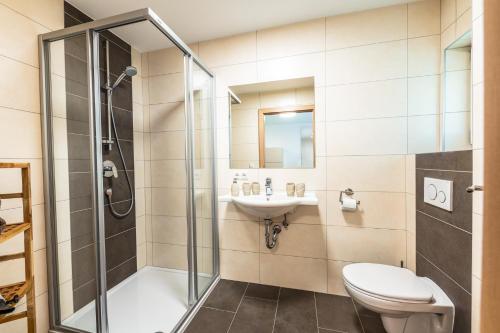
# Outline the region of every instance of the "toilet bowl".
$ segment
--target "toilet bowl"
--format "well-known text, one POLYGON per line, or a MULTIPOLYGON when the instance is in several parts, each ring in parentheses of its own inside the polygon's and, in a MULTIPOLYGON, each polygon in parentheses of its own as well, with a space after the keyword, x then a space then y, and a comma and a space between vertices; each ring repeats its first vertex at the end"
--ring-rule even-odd
POLYGON ((346 290, 355 301, 366 308, 380 314, 385 330, 389 333, 449 333, 453 332, 454 312, 454 305, 440 287, 427 277, 418 277, 410 270, 393 266, 367 263, 359 263, 345 266, 343 270, 343 277, 346 290))

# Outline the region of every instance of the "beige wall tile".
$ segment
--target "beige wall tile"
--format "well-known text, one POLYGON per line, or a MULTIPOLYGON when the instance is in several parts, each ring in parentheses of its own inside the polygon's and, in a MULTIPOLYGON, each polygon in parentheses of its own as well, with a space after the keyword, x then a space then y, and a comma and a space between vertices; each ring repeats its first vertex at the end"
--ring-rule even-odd
POLYGON ((405 207, 405 193, 374 192, 356 192, 353 197, 361 202, 356 211, 352 212, 342 211, 339 201, 339 192, 335 191, 328 191, 328 225, 349 226, 378 228, 395 229, 405 230, 405 220, 406 216, 405 207))
POLYGON ((361 156, 339 157, 332 157, 328 158, 327 165, 328 174, 327 179, 327 186, 328 190, 344 190, 351 187, 354 191, 374 191, 405 192, 405 155, 396 156, 361 156))
POLYGON ((224 250, 220 249, 221 271, 221 277, 224 279, 258 283, 260 282, 259 273, 259 253, 224 250))
POLYGON ((406 40, 399 41, 387 42, 370 45, 332 51, 326 53, 326 85, 332 85, 393 79, 406 77, 406 63, 407 53, 406 40))
MULTIPOLYGON (((297 224, 291 223, 287 229, 283 229, 280 234, 277 246, 271 250, 267 249, 263 236, 260 242, 260 251, 267 254, 284 255, 313 258, 326 258, 326 226, 320 225, 297 224)), ((260 234, 264 235, 265 230, 263 222, 260 226, 260 234)))
POLYGON ((472 24, 472 9, 470 8, 462 14, 457 20, 456 25, 456 36, 457 40, 459 38, 466 33, 471 30, 472 24))
POLYGON ((146 220, 145 215, 141 216, 137 216, 136 219, 136 243, 137 245, 144 244, 146 241, 146 220))
POLYGON ((183 130, 185 129, 185 106, 183 101, 178 101, 180 102, 175 102, 162 104, 150 105, 149 112, 150 128, 152 132, 164 131, 183 130))
POLYGON ((163 132, 151 133, 151 160, 179 159, 183 160, 185 157, 185 131, 171 131, 169 132, 163 132))
POLYGON ((147 264, 147 243, 142 243, 144 244, 140 244, 137 248, 137 270, 139 270, 146 266, 147 264))
POLYGON ((73 285, 72 280, 69 280, 59 286, 60 299, 61 319, 63 320, 67 318, 74 313, 73 310, 73 285))
POLYGON ((174 269, 187 270, 187 250, 186 246, 178 245, 164 244, 156 243, 152 243, 152 262, 154 266, 174 269))
POLYGON ((361 119, 383 117, 396 117, 406 115, 406 101, 407 88, 406 79, 397 79, 384 81, 343 85, 328 87, 326 89, 326 109, 328 110, 326 117, 326 121, 361 119))
POLYGON ((258 81, 271 81, 305 77, 314 77, 315 83, 315 87, 320 87, 325 85, 325 68, 324 64, 325 54, 321 52, 319 53, 314 53, 287 57, 269 60, 265 60, 257 62, 258 81))
POLYGON ((210 67, 226 66, 233 64, 239 64, 254 61, 256 60, 256 32, 249 32, 251 33, 242 34, 234 36, 212 40, 204 42, 200 42, 199 47, 199 55, 206 65, 210 67), (220 51, 224 49, 224 53, 220 51))
POLYGON ((40 119, 40 115, 28 112, 16 111, 0 107, 0 119, 3 119, 0 123, 0 142, 11 142, 11 144, 3 144, 0 148, 0 155, 3 158, 17 158, 21 157, 28 158, 42 158, 40 137, 41 139, 40 119), (23 140, 13 140, 11 139, 19 136, 19 129, 22 125, 23 131, 23 140))
POLYGON ((146 53, 147 58, 148 70, 147 75, 151 76, 165 74, 179 73, 183 72, 184 68, 184 56, 182 52, 176 47, 169 47, 171 48, 162 49, 146 53))
POLYGON ((259 219, 251 215, 247 214, 242 211, 234 204, 233 203, 219 202, 219 219, 233 220, 248 221, 256 221, 259 219))
POLYGON ((325 259, 316 259, 276 255, 270 254, 261 254, 260 259, 260 283, 291 288, 309 290, 319 292, 327 292, 327 265, 325 259))
POLYGON ((357 262, 368 262, 381 263, 399 266, 401 260, 406 260, 406 231, 402 230, 375 229, 352 227, 328 226, 327 236, 328 250, 328 258, 332 260, 350 261, 357 262))
POLYGON ((407 232, 406 235, 407 240, 406 244, 407 256, 405 266, 407 268, 414 272, 416 272, 416 237, 415 233, 409 232, 407 232))
POLYGON ((315 20, 307 21, 279 27, 257 31, 257 48, 258 60, 282 57, 306 53, 318 52, 324 50, 325 44, 325 19, 321 18, 315 20))
POLYGON ((221 249, 233 250, 251 252, 259 252, 260 231, 258 222, 250 221, 226 220, 220 220, 219 225, 220 237, 220 245, 221 249))
POLYGON ((442 0, 441 3, 441 31, 443 31, 451 25, 456 19, 456 1, 458 0, 442 0))
POLYGON ((184 189, 152 188, 152 211, 154 215, 183 216, 185 216, 186 212, 186 190, 184 189))
POLYGON ((245 63, 213 68, 213 71, 217 77, 216 86, 216 97, 227 97, 227 86, 238 85, 244 84, 253 83, 257 82, 257 65, 254 61, 250 63, 245 63))
POLYGON ((440 44, 441 40, 439 35, 434 35, 436 36, 423 37, 411 39, 408 40, 408 75, 413 76, 434 75, 439 74, 441 61, 440 44))
POLYGON ((20 14, 5 6, 0 6, 0 16, 3 18, 0 22, 0 30, 4 32, 0 37, 0 54, 4 55, 10 58, 23 62, 32 66, 38 67, 38 44, 37 35, 48 32, 49 30, 41 25, 20 14))
POLYGON ((58 244, 58 261, 59 283, 63 283, 72 279, 72 264, 71 245, 71 241, 66 241, 68 242, 63 242, 58 244))
POLYGON ((441 20, 440 19, 440 0, 428 0, 424 1, 420 1, 411 3, 408 4, 408 37, 411 38, 439 34, 441 30, 440 27, 441 20))
POLYGON ((152 216, 152 238, 154 243, 165 243, 177 245, 187 245, 187 226, 185 217, 157 216, 152 216))
POLYGON ((406 146, 407 125, 405 117, 399 117, 395 118, 385 118, 360 120, 342 121, 327 123, 327 156, 350 155, 369 155, 392 154, 406 154, 406 146), (355 140, 353 136, 357 132, 355 140))
POLYGON ((12 60, 0 55, 0 70, 5 78, 11 78, 11 80, 2 80, 0 83, 0 107, 4 107, 32 112, 39 113, 39 81, 37 68, 12 60))
POLYGON ((19 12, 33 20, 53 30, 64 28, 63 1, 59 0, 22 1, 11 0, 2 0, 2 3, 18 12, 19 12))
POLYGON ((186 184, 186 162, 181 159, 177 160, 169 160, 151 161, 151 180, 152 184, 156 187, 181 188, 185 188, 186 184))
POLYGON ((175 74, 161 75, 157 76, 153 76, 149 77, 148 83, 149 87, 149 100, 150 104, 155 104, 184 101, 184 77, 183 73, 177 73, 175 74))
POLYGON ((407 13, 406 6, 402 5, 381 8, 365 11, 330 17, 326 18, 326 49, 336 49, 382 42, 404 39, 407 34, 407 23, 406 19, 407 13))
POLYGON ((416 191, 415 189, 416 185, 416 158, 414 154, 410 154, 406 156, 406 193, 407 193, 415 195, 416 191))
POLYGON ((440 126, 439 119, 439 115, 424 115, 422 116, 416 116, 408 117, 408 153, 414 154, 415 153, 426 153, 438 151, 440 126))
POLYGON ((331 294, 341 295, 345 296, 349 296, 345 288, 342 271, 344 267, 351 263, 348 262, 328 260, 328 287, 327 292, 331 294))
POLYGON ((38 296, 42 294, 47 292, 47 271, 46 252, 45 248, 37 251, 33 252, 34 269, 35 295, 38 296))
POLYGON ((457 16, 459 16, 459 17, 467 11, 467 10, 472 9, 472 0, 457 0, 456 2, 456 6, 457 16))
POLYGON ((298 206, 294 212, 287 215, 288 221, 293 224, 293 223, 308 224, 327 224, 327 191, 314 191, 319 202, 317 206, 298 206))
POLYGON ((438 114, 440 109, 440 92, 441 76, 437 75, 432 76, 427 76, 408 78, 408 116, 431 114, 438 114))

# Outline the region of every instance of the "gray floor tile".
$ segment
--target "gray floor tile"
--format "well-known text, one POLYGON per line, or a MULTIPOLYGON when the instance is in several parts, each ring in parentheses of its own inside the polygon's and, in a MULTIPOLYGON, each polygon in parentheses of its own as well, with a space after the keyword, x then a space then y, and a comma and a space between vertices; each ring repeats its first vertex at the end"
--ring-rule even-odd
POLYGON ((282 288, 280 292, 274 333, 317 333, 317 323, 315 306, 314 295, 312 292, 282 288))
POLYGON ((235 314, 230 312, 212 309, 202 307, 198 312, 188 327, 185 333, 224 333, 228 330, 232 320, 235 314))
POLYGON ((331 329, 351 333, 363 333, 362 328, 352 300, 348 297, 316 293, 316 303, 318 315, 318 326, 322 328, 331 329))
POLYGON ((246 296, 259 298, 273 300, 278 300, 279 292, 279 287, 265 285, 257 284, 250 283, 247 289, 245 294, 246 296))
POLYGON ((238 306, 245 292, 246 286, 247 288, 247 283, 236 281, 224 280, 220 280, 218 284, 212 292, 204 304, 204 306, 218 309, 236 312, 238 306))
POLYGON ((242 302, 239 307, 236 315, 230 329, 229 333, 272 333, 277 304, 277 301, 266 300, 247 297, 244 297, 242 302))

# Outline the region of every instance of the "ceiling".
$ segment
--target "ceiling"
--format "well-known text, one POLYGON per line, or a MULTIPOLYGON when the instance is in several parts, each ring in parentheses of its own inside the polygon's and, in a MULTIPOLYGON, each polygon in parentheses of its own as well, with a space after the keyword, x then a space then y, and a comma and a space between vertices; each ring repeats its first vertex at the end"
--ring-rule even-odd
MULTIPOLYGON (((141 8, 150 7, 175 31, 184 42, 188 43, 212 39, 306 20, 404 3, 414 2, 420 0, 67 0, 73 5, 94 19, 99 19, 141 8)), ((149 45, 137 45, 136 48, 142 51, 151 50, 149 45)), ((132 29, 125 29, 125 35, 119 34, 122 36, 133 33, 132 29)), ((137 42, 141 39, 131 38, 137 42)))

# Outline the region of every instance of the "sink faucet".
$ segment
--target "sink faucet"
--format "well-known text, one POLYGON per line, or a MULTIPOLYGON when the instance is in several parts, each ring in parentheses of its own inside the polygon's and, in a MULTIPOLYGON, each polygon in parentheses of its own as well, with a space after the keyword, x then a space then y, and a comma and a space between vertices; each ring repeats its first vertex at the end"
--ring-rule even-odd
POLYGON ((266 196, 268 196, 272 195, 273 190, 272 189, 272 182, 271 178, 267 177, 266 180, 265 184, 265 188, 266 196))

